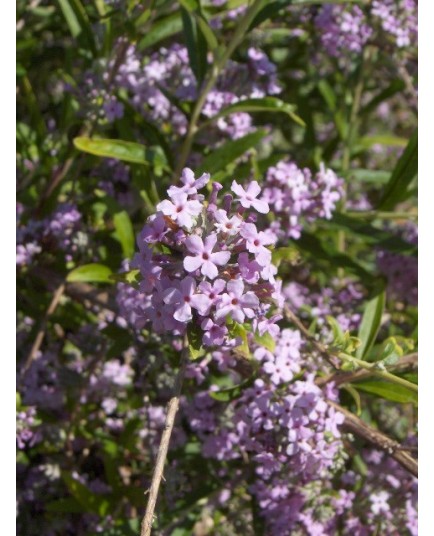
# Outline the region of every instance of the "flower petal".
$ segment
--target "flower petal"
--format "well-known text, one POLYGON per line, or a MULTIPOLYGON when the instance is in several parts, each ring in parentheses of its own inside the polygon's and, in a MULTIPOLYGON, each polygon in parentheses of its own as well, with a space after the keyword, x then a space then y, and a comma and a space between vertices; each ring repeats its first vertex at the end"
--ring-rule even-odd
POLYGON ((199 268, 202 264, 203 263, 203 259, 201 257, 197 256, 193 257, 194 256, 187 256, 186 258, 185 256, 183 263, 184 269, 188 272, 193 272, 199 268))
POLYGON ((218 270, 216 266, 213 262, 209 261, 205 261, 202 265, 201 272, 204 275, 210 278, 210 279, 214 279, 216 278, 218 274, 218 270))

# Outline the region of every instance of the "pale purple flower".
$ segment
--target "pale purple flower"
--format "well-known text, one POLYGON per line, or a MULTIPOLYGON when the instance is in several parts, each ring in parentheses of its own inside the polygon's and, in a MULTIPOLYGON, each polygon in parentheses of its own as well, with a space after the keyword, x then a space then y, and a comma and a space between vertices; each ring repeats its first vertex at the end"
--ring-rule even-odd
POLYGON ((371 511, 376 515, 383 513, 390 512, 390 507, 388 501, 390 497, 389 493, 385 491, 381 491, 375 494, 371 494, 370 498, 371 504, 371 511))
POLYGON ((188 200, 188 195, 185 193, 174 193, 171 197, 172 201, 164 200, 155 207, 165 215, 170 217, 174 221, 175 221, 180 225, 190 230, 194 223, 194 219, 202 212, 202 204, 197 200, 188 200))
POLYGON ((185 243, 187 248, 190 252, 195 254, 195 256, 188 256, 184 258, 183 264, 186 271, 191 273, 200 268, 203 275, 211 279, 215 279, 218 274, 218 270, 217 266, 223 266, 229 261, 230 255, 230 251, 221 251, 213 253, 213 249, 217 242, 217 234, 214 233, 205 238, 205 243, 198 235, 192 235, 187 238, 185 243))
POLYGON ((240 233, 242 237, 246 239, 246 247, 249 252, 255 254, 255 258, 261 266, 265 266, 269 264, 271 260, 271 252, 264 246, 270 245, 275 243, 275 238, 262 231, 258 232, 256 226, 252 223, 245 223, 242 227, 240 233))
POLYGON ((290 381, 293 377, 293 371, 290 363, 286 357, 282 356, 278 356, 274 362, 270 361, 265 362, 262 367, 266 373, 270 375, 271 381, 276 385, 286 382, 290 381))
POLYGON ((222 345, 226 336, 228 332, 226 326, 217 324, 213 322, 209 317, 201 323, 201 327, 204 331, 203 339, 203 343, 207 346, 218 346, 222 345))
POLYGON ((163 294, 163 300, 165 304, 175 305, 175 309, 173 317, 180 322, 189 322, 192 318, 192 307, 199 309, 203 309, 207 304, 207 297, 203 295, 195 293, 196 289, 196 282, 192 277, 188 276, 180 282, 179 289, 174 287, 166 289, 163 294))
POLYGON ((214 217, 217 223, 215 223, 215 227, 218 231, 226 234, 230 236, 237 235, 241 227, 242 220, 239 216, 235 215, 229 218, 226 211, 222 209, 220 209, 214 212, 214 217))
POLYGON ((221 279, 216 279, 212 285, 209 281, 204 281, 200 283, 198 288, 203 295, 203 301, 204 307, 198 311, 202 316, 206 316, 209 312, 212 306, 214 306, 217 302, 221 293, 222 293, 226 286, 226 282, 221 279))
POLYGON ((235 280, 232 280, 227 283, 227 293, 222 295, 219 307, 216 312, 215 317, 218 320, 225 318, 228 314, 234 320, 239 323, 243 323, 246 315, 249 318, 253 318, 255 314, 253 310, 259 306, 259 300, 255 293, 251 291, 249 291, 244 294, 244 283, 240 278, 235 280))
POLYGON ((266 215, 269 211, 269 207, 267 202, 257 198, 261 191, 261 189, 257 181, 251 181, 248 186, 246 190, 234 180, 232 183, 231 190, 238 196, 238 200, 243 207, 248 209, 252 207, 259 212, 266 215))
POLYGON ((209 181, 210 177, 209 173, 203 173, 197 180, 193 171, 189 168, 184 168, 181 175, 180 179, 183 184, 183 187, 172 186, 168 189, 168 193, 171 198, 175 195, 182 193, 189 195, 195 195, 199 189, 203 188, 209 181))

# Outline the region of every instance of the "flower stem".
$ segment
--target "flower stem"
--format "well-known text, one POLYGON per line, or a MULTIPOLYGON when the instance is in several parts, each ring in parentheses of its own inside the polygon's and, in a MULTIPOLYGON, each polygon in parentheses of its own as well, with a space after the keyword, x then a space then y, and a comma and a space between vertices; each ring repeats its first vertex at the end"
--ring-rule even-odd
POLYGON ((170 400, 168 404, 164 428, 160 442, 155 463, 146 511, 142 522, 140 536, 150 536, 154 517, 154 512, 157 500, 160 484, 163 477, 163 473, 171 436, 173 429, 177 412, 179 407, 179 403, 186 367, 188 360, 188 346, 185 340, 184 348, 181 354, 180 367, 175 382, 174 395, 170 400))

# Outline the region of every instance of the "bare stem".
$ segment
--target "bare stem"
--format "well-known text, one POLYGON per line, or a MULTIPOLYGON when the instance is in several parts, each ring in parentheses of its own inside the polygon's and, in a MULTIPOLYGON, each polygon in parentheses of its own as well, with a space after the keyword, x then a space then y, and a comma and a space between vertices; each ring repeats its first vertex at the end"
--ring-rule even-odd
POLYGON ((141 531, 140 536, 150 536, 154 517, 154 513, 160 485, 163 475, 164 468, 171 436, 174 425, 176 415, 178 410, 180 397, 188 358, 188 346, 185 341, 183 350, 181 356, 181 360, 179 369, 175 383, 174 395, 168 403, 165 424, 157 454, 151 485, 149 492, 149 497, 145 514, 141 526, 141 531))
POLYGON ((405 469, 415 476, 418 477, 418 462, 406 452, 403 450, 401 445, 379 431, 370 426, 361 419, 345 408, 329 400, 328 403, 345 416, 345 420, 344 425, 348 430, 385 451, 405 469))
POLYGON ((55 311, 60 300, 65 290, 65 284, 62 282, 57 288, 54 293, 53 297, 45 314, 43 318, 39 329, 27 358, 25 365, 24 364, 23 374, 25 374, 31 365, 39 350, 41 346, 44 339, 47 325, 48 321, 50 317, 55 311))

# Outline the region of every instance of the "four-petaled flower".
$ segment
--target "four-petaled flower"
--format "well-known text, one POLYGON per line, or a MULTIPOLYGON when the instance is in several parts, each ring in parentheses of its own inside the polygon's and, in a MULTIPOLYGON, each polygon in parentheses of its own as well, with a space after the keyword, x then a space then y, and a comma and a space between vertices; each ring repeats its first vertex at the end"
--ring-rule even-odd
POLYGON ((269 211, 269 207, 267 202, 263 200, 257 199, 257 197, 260 193, 261 189, 257 181, 250 182, 246 190, 234 180, 232 183, 231 189, 238 197, 239 202, 243 207, 248 209, 252 207, 259 212, 266 215, 269 211))
POLYGON ((196 289, 196 282, 192 277, 188 276, 180 282, 180 289, 173 287, 165 290, 163 294, 163 300, 165 304, 175 305, 175 310, 173 316, 175 319, 181 322, 189 322, 192 318, 192 307, 198 309, 202 309, 206 306, 208 299, 205 295, 195 293, 196 289))
POLYGON ((232 319, 239 323, 243 323, 246 315, 249 318, 253 318, 255 314, 253 309, 259 307, 259 300, 255 293, 251 291, 249 291, 244 294, 244 283, 240 278, 235 280, 232 280, 227 283, 227 293, 222 294, 220 304, 215 316, 216 320, 220 320, 228 315, 230 315, 232 319))
POLYGON ((265 266, 271 262, 271 252, 265 246, 275 243, 275 239, 268 234, 262 231, 258 232, 256 226, 252 223, 245 223, 242 228, 240 233, 242 237, 246 239, 246 247, 249 252, 255 254, 255 259, 261 266, 265 266))
POLYGON ((155 207, 165 215, 170 217, 175 222, 189 230, 191 229, 194 223, 193 218, 197 217, 202 212, 202 204, 197 200, 188 200, 188 195, 185 193, 174 193, 171 197, 172 201, 164 200, 155 207))
POLYGON ((185 242, 187 248, 190 252, 195 254, 195 256, 188 256, 184 258, 183 264, 186 271, 191 273, 200 268, 203 275, 211 279, 215 279, 218 274, 218 270, 217 266, 225 265, 229 260, 231 252, 227 251, 212 252, 213 249, 217 242, 217 235, 214 233, 205 238, 205 243, 198 235, 193 235, 188 237, 185 242))

